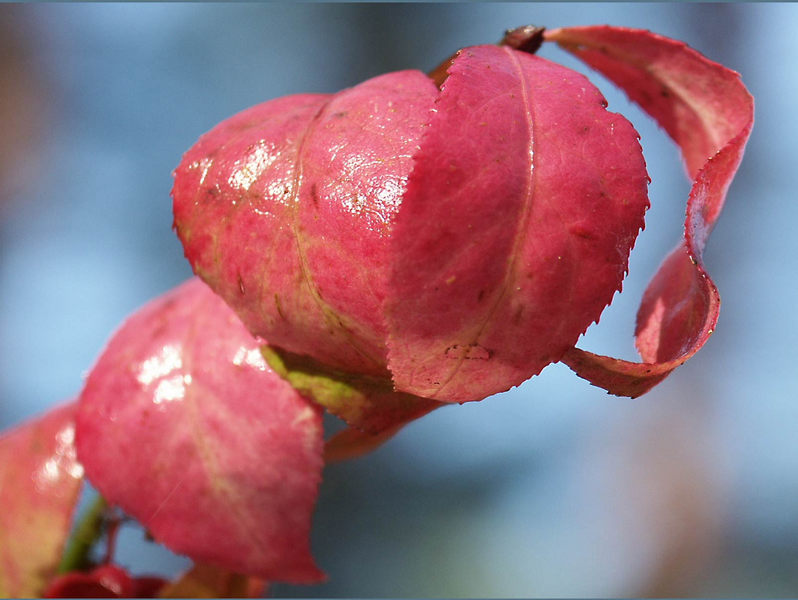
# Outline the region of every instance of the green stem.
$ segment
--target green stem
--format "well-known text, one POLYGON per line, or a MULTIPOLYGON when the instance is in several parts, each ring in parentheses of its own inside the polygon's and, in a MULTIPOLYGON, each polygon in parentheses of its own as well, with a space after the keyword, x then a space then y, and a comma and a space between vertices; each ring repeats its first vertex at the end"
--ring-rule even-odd
POLYGON ((77 570, 83 570, 89 567, 91 563, 89 555, 93 547, 103 535, 106 512, 109 506, 105 499, 99 493, 80 518, 71 537, 68 542, 57 572, 61 574, 77 570))

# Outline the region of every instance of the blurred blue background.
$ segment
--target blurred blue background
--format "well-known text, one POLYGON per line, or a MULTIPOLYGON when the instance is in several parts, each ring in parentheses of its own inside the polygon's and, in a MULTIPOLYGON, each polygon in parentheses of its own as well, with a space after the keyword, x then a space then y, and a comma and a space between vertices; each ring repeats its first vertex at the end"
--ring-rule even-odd
MULTIPOLYGON (((798 374, 793 362, 797 328, 795 154, 798 45, 798 6, 789 4, 514 4, 0 5, 0 395, 0 428, 13 425, 73 396, 113 329, 137 307, 191 275, 171 226, 171 171, 199 135, 235 112, 266 99, 297 92, 332 92, 386 71, 410 68, 429 70, 461 46, 498 41, 505 29, 529 23, 550 27, 605 23, 649 29, 681 40, 740 73, 757 101, 757 121, 745 158, 705 257, 724 300, 717 333, 699 355, 648 395, 636 400, 609 397, 556 364, 517 389, 480 403, 443 409, 412 425, 378 452, 359 460, 327 468, 314 527, 313 550, 331 582, 318 587, 273 586, 277 596, 798 596, 798 374)), ((647 226, 636 247, 624 291, 579 346, 632 359, 634 313, 646 282, 680 235, 688 184, 674 146, 648 119, 598 76, 590 75, 609 99, 609 108, 627 115, 640 133, 652 181, 647 226)), ((125 527, 119 561, 136 571, 175 573, 189 563, 143 542, 141 532, 125 527)), ((559 50, 546 44, 540 55, 588 72, 559 50)))

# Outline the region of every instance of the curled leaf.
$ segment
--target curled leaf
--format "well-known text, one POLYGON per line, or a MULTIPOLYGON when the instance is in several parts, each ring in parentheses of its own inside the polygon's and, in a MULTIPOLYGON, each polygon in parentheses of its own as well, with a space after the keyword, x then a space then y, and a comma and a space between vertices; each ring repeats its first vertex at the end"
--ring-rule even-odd
POLYGON ((696 353, 710 337, 716 325, 720 303, 719 295, 703 264, 702 255, 708 237, 722 209, 728 188, 737 170, 753 124, 753 100, 735 72, 709 60, 684 44, 646 31, 605 26, 556 29, 545 33, 546 39, 556 42, 616 83, 660 124, 679 146, 693 184, 688 200, 684 241, 667 257, 645 292, 637 318, 636 345, 645 362, 635 363, 598 355, 574 348, 562 358, 577 374, 614 394, 635 397, 645 392, 696 353))
POLYGON ((82 485, 83 469, 77 460, 74 442, 76 405, 68 404, 4 433, 0 438, 0 555, 0 597, 35 597, 41 595, 48 580, 55 572, 71 527, 72 518, 82 485))
POLYGON ((324 579, 309 552, 310 523, 321 475, 323 438, 320 413, 269 368, 259 351, 260 342, 251 336, 228 306, 198 279, 193 279, 142 308, 115 334, 89 376, 81 396, 77 424, 77 447, 91 481, 107 499, 137 518, 156 539, 177 552, 217 566, 271 580, 310 583, 324 579))

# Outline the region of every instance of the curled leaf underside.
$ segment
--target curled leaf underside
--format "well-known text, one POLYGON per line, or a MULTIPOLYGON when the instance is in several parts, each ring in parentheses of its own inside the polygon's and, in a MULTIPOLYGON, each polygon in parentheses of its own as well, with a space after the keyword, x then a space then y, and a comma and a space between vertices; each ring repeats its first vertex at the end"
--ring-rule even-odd
POLYGON ((728 188, 737 170, 753 124, 753 100, 736 73, 704 57, 684 44, 646 31, 603 26, 556 29, 546 32, 545 39, 556 42, 613 81, 658 122, 678 145, 693 183, 687 205, 684 240, 668 256, 646 290, 637 316, 636 345, 644 362, 636 363, 598 355, 576 348, 569 350, 563 359, 577 374, 614 394, 635 397, 644 393, 695 354, 709 338, 717 324, 720 302, 718 290, 706 271, 702 258, 707 239, 722 209, 728 188))

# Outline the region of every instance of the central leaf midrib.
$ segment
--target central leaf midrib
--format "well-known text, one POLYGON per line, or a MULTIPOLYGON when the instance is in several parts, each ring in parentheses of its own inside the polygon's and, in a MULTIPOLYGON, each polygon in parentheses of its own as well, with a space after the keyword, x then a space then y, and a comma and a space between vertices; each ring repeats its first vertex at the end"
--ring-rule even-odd
MULTIPOLYGON (((535 188, 534 181, 535 170, 534 165, 535 158, 534 145, 535 138, 534 129, 535 120, 533 107, 530 101, 530 93, 525 76, 517 57, 510 48, 502 48, 509 58, 518 75, 521 93, 521 98, 525 109, 524 113, 527 125, 531 159, 530 168, 527 172, 527 177, 524 195, 523 207, 513 239, 512 247, 508 257, 500 292, 496 295, 494 300, 467 343, 468 347, 476 345, 507 293, 515 273, 515 268, 520 248, 524 241, 532 209, 532 200, 535 188)), ((454 380, 465 362, 467 352, 463 352, 444 381, 430 397, 435 398, 454 380)))
MULTIPOLYGON (((198 405, 197 388, 205 386, 198 372, 193 377, 190 388, 185 395, 184 402, 187 411, 191 435, 200 459, 200 463, 208 478, 212 494, 233 513, 236 526, 243 539, 248 539, 263 557, 268 556, 269 548, 257 534, 257 528, 253 526, 252 516, 244 511, 240 505, 241 495, 233 490, 229 481, 216 458, 216 454, 211 448, 213 438, 212 431, 206 424, 206 420, 201 417, 205 411, 198 405)), ((196 340, 198 333, 196 323, 192 324, 185 337, 185 348, 198 348, 196 340)), ((217 409, 222 407, 228 415, 232 415, 225 403, 220 402, 216 394, 206 388, 206 392, 199 397, 212 398, 217 409)), ((184 373, 193 373, 193 356, 183 350, 184 373)))
POLYGON ((346 341, 356 352, 368 362, 382 368, 383 364, 368 352, 361 348, 349 328, 343 323, 344 317, 336 312, 321 296, 314 281, 306 256, 299 224, 299 211, 300 207, 299 194, 303 176, 303 156, 306 143, 312 136, 323 114, 334 98, 330 98, 319 108, 299 140, 293 166, 293 172, 292 193, 289 201, 291 205, 291 229, 296 245, 302 279, 312 299, 319 309, 325 321, 332 327, 341 331, 346 341))

